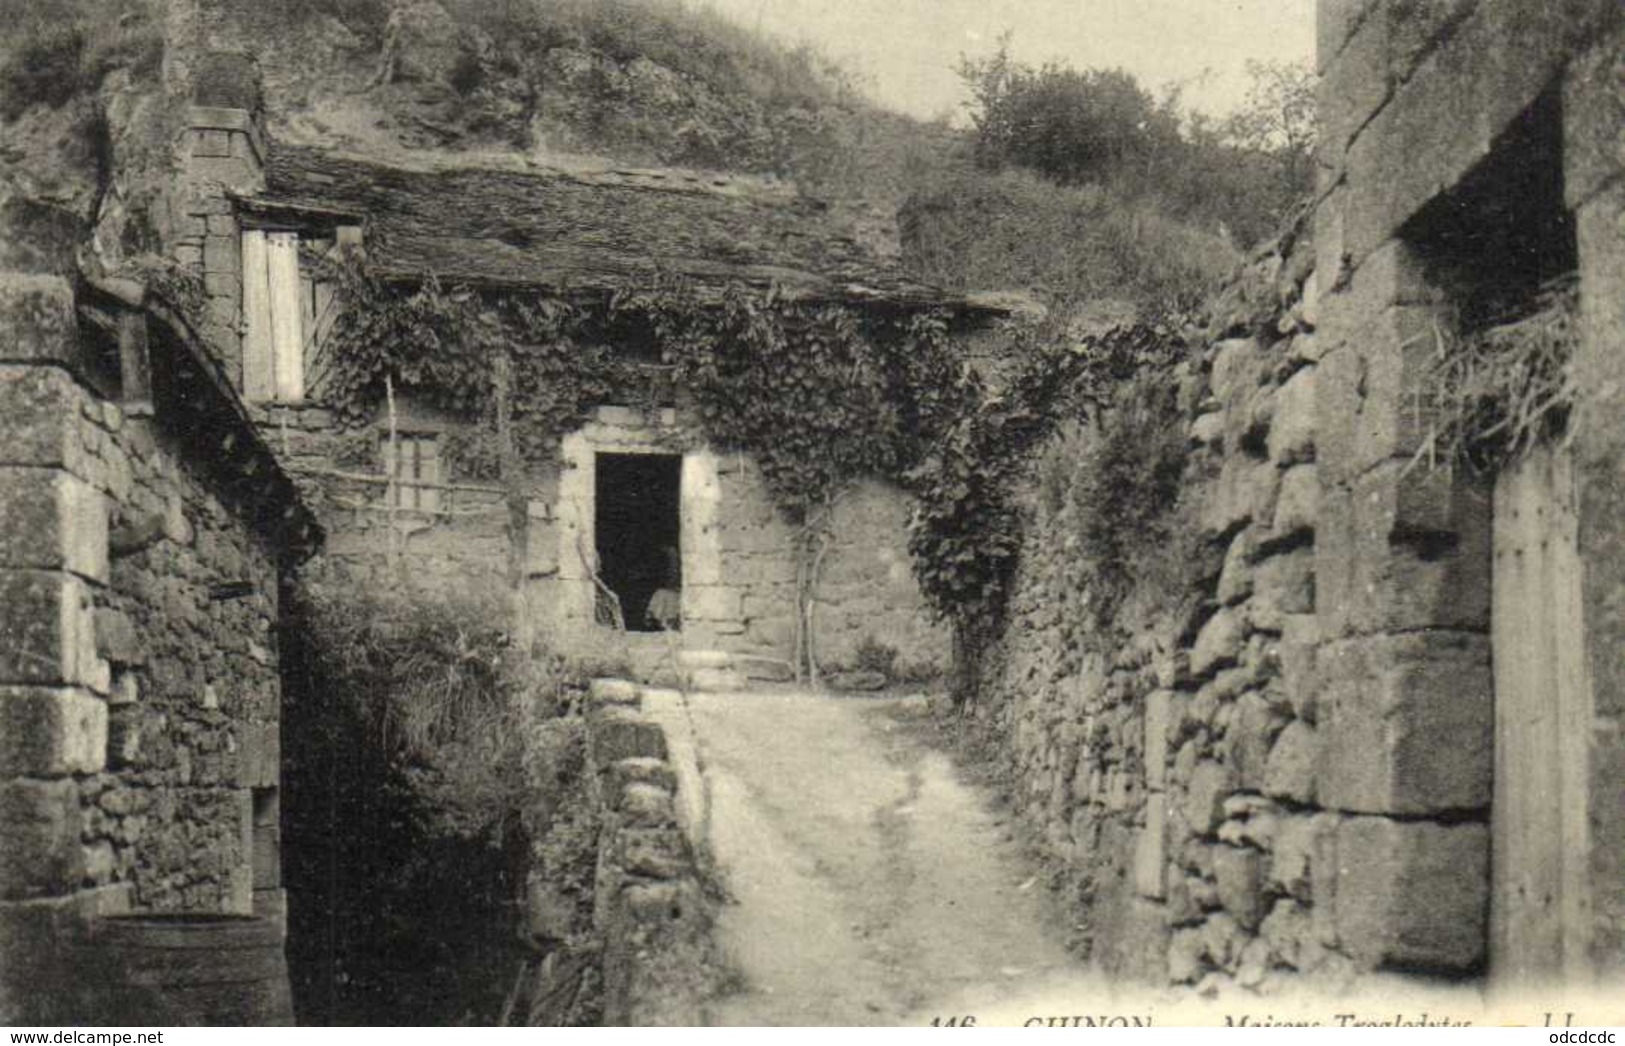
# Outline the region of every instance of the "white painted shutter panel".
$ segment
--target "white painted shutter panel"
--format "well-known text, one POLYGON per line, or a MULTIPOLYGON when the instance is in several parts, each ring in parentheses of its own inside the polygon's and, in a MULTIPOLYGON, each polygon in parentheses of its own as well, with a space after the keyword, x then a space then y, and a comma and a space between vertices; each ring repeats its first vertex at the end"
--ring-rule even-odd
POLYGON ((269 293, 266 235, 262 230, 245 230, 242 235, 242 303, 245 322, 242 343, 242 380, 244 397, 251 402, 262 402, 272 398, 274 391, 271 333, 272 326, 269 293))
POLYGON ((304 379, 301 290, 298 261, 298 236, 294 233, 269 233, 266 237, 267 261, 271 319, 273 367, 276 400, 283 402, 298 402, 304 398, 304 379))

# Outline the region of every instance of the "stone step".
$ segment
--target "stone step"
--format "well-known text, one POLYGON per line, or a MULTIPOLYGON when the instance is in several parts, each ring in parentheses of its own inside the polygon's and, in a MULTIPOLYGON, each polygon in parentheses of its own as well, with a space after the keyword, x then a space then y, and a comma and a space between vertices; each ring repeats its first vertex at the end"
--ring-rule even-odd
POLYGON ((722 693, 743 691, 747 686, 747 680, 743 674, 731 668, 698 667, 687 670, 689 688, 696 691, 722 693))
POLYGON ((693 650, 685 649, 678 652, 678 664, 685 668, 694 669, 702 668, 723 669, 732 668, 734 664, 733 656, 729 652, 718 650, 693 650))

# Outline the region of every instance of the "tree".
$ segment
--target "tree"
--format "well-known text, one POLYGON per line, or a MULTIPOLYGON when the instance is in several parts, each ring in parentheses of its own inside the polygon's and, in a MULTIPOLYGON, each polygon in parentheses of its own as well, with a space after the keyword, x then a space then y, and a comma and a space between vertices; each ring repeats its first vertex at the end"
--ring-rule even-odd
POLYGON ((1008 50, 1009 34, 1003 35, 992 57, 961 60, 959 72, 973 95, 973 154, 980 165, 993 170, 1009 165, 1027 168, 1063 184, 1107 183, 1129 174, 1141 174, 1179 140, 1177 113, 1159 103, 1129 73, 1121 69, 1079 71, 1053 62, 1037 68, 1011 60, 1008 50))
POLYGON ((1222 135, 1237 147, 1255 152, 1272 159, 1282 190, 1291 196, 1306 192, 1312 187, 1312 161, 1316 138, 1316 92, 1315 75, 1308 61, 1290 62, 1248 60, 1246 67, 1251 84, 1243 106, 1228 118, 1221 127, 1222 135))

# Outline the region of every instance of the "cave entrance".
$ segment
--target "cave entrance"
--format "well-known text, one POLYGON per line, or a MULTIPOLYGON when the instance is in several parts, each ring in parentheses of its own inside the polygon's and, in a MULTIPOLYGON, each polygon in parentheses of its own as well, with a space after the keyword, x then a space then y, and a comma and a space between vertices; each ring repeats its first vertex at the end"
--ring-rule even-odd
MULTIPOLYGON (((617 597, 628 631, 650 632, 679 628, 681 456, 643 453, 600 453, 596 455, 595 540, 601 580, 617 597)), ((613 624, 613 610, 607 599, 599 599, 597 616, 600 623, 613 624)))

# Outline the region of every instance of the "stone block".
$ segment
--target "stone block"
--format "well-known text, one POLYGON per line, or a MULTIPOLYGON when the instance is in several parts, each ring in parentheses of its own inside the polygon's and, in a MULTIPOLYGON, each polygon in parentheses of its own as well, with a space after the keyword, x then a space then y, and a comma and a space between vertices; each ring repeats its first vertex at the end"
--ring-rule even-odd
POLYGON ((1275 395, 1275 408, 1267 439, 1267 449, 1270 459, 1283 467, 1313 460, 1316 452, 1316 437, 1317 369, 1311 366, 1299 369, 1280 388, 1275 395))
POLYGON ((7 842, 0 850, 0 901, 63 895, 77 888, 82 877, 83 857, 80 836, 77 783, 69 779, 46 781, 25 779, 0 782, 0 834, 7 842))
POLYGON ((1263 894, 1264 876, 1264 855, 1256 850, 1231 846, 1218 846, 1213 855, 1214 877, 1221 905, 1242 929, 1251 931, 1257 927, 1263 918, 1266 905, 1263 894))
MULTIPOLYGON (((631 784, 643 784, 653 786, 668 793, 675 793, 678 787, 676 775, 670 763, 662 759, 636 757, 618 761, 609 768, 609 788, 612 792, 618 789, 623 790, 631 784)), ((680 695, 673 698, 680 701, 680 695)))
POLYGON ((621 792, 616 810, 624 823, 632 827, 645 828, 665 827, 677 823, 672 791, 649 783, 634 782, 626 784, 621 792))
POLYGON ((1565 74, 1562 105, 1565 205, 1575 211, 1606 185, 1625 171, 1625 149, 1621 148, 1620 128, 1625 125, 1625 90, 1619 88, 1625 77, 1620 67, 1620 55, 1625 53, 1625 42, 1617 32, 1595 43, 1588 51, 1571 62, 1565 74))
POLYGON ((1199 678, 1210 675, 1219 668, 1236 663, 1243 648, 1246 635, 1244 623, 1240 614, 1229 608, 1221 608, 1202 626, 1190 656, 1190 668, 1192 676, 1199 678))
POLYGON ((96 656, 90 600, 82 581, 72 574, 45 571, 0 571, 0 635, 6 638, 0 649, 0 682, 49 685, 85 684, 103 692, 110 686, 106 664, 96 656))
POLYGON ((125 613, 113 607, 96 607, 93 614, 96 649, 99 656, 116 665, 134 665, 146 663, 145 651, 134 625, 125 613))
POLYGON ((1279 471, 1268 461, 1258 461, 1242 456, 1231 456, 1226 458, 1216 479, 1207 484, 1201 495, 1199 524, 1206 535, 1220 537, 1229 536, 1253 519, 1270 520, 1273 514, 1275 497, 1280 483, 1279 471))
POLYGON ((1312 548, 1297 548, 1285 553, 1268 557, 1259 562, 1255 568, 1254 592, 1247 608, 1247 618, 1255 629, 1279 634, 1287 616, 1313 614, 1316 603, 1316 554, 1312 548))
POLYGON ((1324 72, 1342 51, 1355 30, 1370 11, 1376 7, 1380 0, 1320 0, 1316 8, 1316 43, 1317 71, 1324 72))
POLYGON ((1182 810, 1186 822, 1198 835, 1212 835, 1224 819, 1223 802, 1235 789, 1235 774, 1232 768, 1212 760, 1201 760, 1194 767, 1187 787, 1182 810))
POLYGON ((647 829, 627 829, 620 834, 620 863, 626 873, 658 880, 671 880, 681 878, 692 871, 692 865, 687 856, 680 831, 673 829, 647 829))
POLYGON ((203 256, 205 273, 211 275, 239 275, 241 270, 241 243, 236 235, 223 235, 211 233, 204 238, 203 256))
POLYGON ((1251 529, 1244 529, 1231 540, 1225 555, 1218 583, 1216 597, 1221 604, 1228 606, 1244 601, 1253 592, 1252 562, 1256 552, 1256 545, 1251 529))
POLYGON ((79 773, 97 773, 104 767, 108 737, 107 707, 103 701, 81 690, 69 688, 0 686, 0 774, 47 778, 79 773))
POLYGON ((1320 483, 1317 466, 1311 464, 1300 464, 1288 469, 1283 473, 1274 516, 1270 528, 1270 538, 1275 541, 1291 540, 1314 533, 1319 517, 1320 483))
POLYGON ((1301 721, 1295 721, 1285 727, 1270 750, 1264 778, 1264 792, 1269 796, 1309 805, 1315 801, 1317 775, 1320 763, 1320 750, 1317 733, 1313 727, 1301 721))
POLYGON ((1318 669, 1323 679, 1319 722, 1324 763, 1319 795, 1327 806, 1351 812, 1418 815, 1486 809, 1489 803, 1493 756, 1493 698, 1488 640, 1477 634, 1432 632, 1336 641, 1320 648, 1318 669))
POLYGON ((105 497, 80 479, 62 470, 0 466, 0 566, 72 571, 86 578, 105 583, 108 577, 108 511, 105 497))
POLYGON ((72 289, 62 277, 47 275, 29 275, 9 271, 0 277, 0 361, 52 363, 74 366, 79 361, 79 337, 72 289))
POLYGON ((1132 873, 1135 892, 1145 898, 1160 899, 1165 895, 1164 880, 1166 861, 1165 847, 1166 829, 1166 796, 1154 793, 1148 796, 1146 802, 1146 825, 1137 833, 1133 855, 1132 873))
POLYGON ((589 685, 589 697, 594 705, 622 705, 636 707, 640 699, 640 686, 628 680, 611 678, 598 678, 591 681, 589 685))
POLYGON ((1337 832, 1338 870, 1335 903, 1337 937, 1346 953, 1368 968, 1384 965, 1441 972, 1469 970, 1484 962, 1490 863, 1488 829, 1482 824, 1441 825, 1424 822, 1401 822, 1379 817, 1355 817, 1340 823, 1337 832))
POLYGON ((1362 18, 1343 44, 1335 60, 1326 65, 1317 94, 1318 106, 1317 152, 1323 164, 1334 170, 1341 170, 1348 145, 1387 101, 1392 89, 1388 66, 1387 20, 1379 17, 1362 18))
POLYGON ((588 726, 589 748, 594 766, 602 770, 621 760, 636 757, 663 759, 667 757, 666 737, 659 725, 624 707, 609 706, 600 708, 589 716, 588 726))
POLYGON ((1233 767, 1239 787, 1250 792, 1263 791, 1271 745, 1281 727, 1281 717, 1258 692, 1249 690, 1235 702, 1231 721, 1225 738, 1229 764, 1233 767))
POLYGON ((1168 756, 1168 745, 1172 726, 1170 712, 1170 700, 1172 696, 1167 690, 1155 690, 1146 697, 1144 717, 1143 758, 1146 787, 1154 791, 1163 789, 1166 783, 1168 756))
POLYGON ((79 439, 80 405, 85 397, 65 372, 55 367, 0 363, 0 464, 41 466, 60 465, 81 474, 84 466, 79 439))
POLYGON ((711 621, 738 620, 743 619, 741 590, 727 585, 690 585, 685 585, 682 594, 684 621, 695 620, 711 621))

